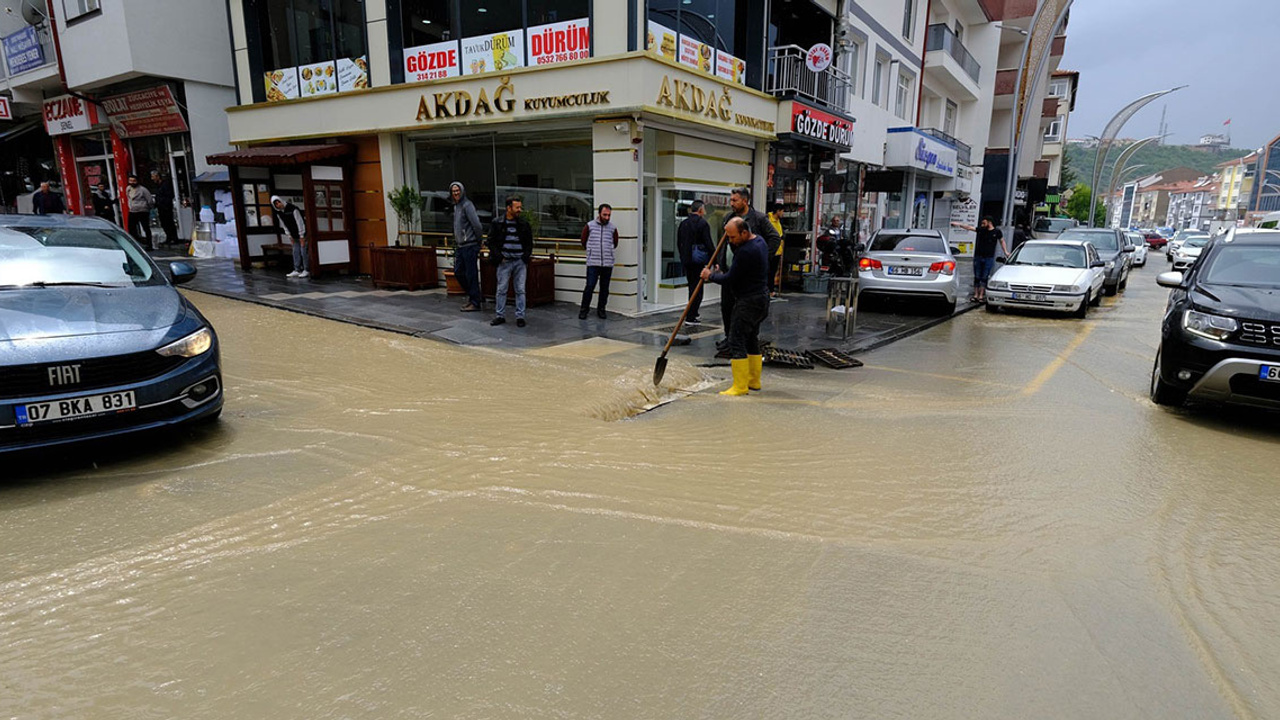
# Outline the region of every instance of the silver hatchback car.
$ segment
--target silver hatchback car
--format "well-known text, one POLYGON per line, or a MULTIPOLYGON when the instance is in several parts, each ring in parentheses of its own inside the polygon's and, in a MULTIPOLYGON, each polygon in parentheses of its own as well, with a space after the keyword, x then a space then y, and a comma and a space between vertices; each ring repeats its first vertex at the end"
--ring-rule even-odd
POLYGON ((954 310, 959 292, 956 259, 952 254, 946 240, 938 230, 880 230, 874 235, 859 262, 859 295, 885 295, 932 298, 938 299, 954 310))

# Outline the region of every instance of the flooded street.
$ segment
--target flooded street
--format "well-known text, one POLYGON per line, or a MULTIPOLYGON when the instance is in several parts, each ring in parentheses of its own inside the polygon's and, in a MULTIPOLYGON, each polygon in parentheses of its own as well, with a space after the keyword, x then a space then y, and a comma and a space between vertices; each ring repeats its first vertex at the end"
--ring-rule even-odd
MULTIPOLYGON (((974 312, 865 356, 861 370, 765 371, 763 394, 737 400, 702 391, 626 421, 605 421, 642 402, 657 350, 603 339, 520 353, 466 349, 195 294, 191 297, 220 331, 226 373, 227 409, 217 427, 145 438, 113 450, 70 451, 5 470, 0 490, 0 716, 19 718, 183 717, 188 718, 997 718, 1273 718, 1280 710, 1280 426, 1275 415, 1237 411, 1166 411, 1145 398, 1165 292, 1154 285, 1157 259, 1087 321, 974 312)), ((676 349, 666 382, 687 385, 728 374, 676 349)))

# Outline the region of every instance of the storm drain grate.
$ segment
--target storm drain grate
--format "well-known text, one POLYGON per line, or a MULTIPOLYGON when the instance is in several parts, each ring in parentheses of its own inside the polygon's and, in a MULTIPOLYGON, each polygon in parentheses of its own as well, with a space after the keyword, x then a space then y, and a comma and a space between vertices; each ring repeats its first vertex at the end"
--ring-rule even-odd
POLYGON ((849 355, 833 348, 824 348, 806 351, 806 355, 810 358, 827 366, 834 369, 842 369, 862 367, 863 363, 849 355))
POLYGON ((762 349, 763 355, 763 362, 771 366, 784 367, 799 369, 813 369, 814 365, 811 359, 803 353, 798 351, 777 348, 770 345, 762 349))

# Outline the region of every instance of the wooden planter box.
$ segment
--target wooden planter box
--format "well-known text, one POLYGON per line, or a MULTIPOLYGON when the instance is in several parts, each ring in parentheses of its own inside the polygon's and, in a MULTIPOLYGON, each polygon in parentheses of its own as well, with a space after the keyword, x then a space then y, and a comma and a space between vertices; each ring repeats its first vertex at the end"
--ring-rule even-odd
POLYGON ((452 296, 460 296, 466 294, 460 283, 457 279, 455 273, 451 270, 447 270, 444 274, 446 283, 447 295, 452 296))
MULTIPOLYGON (((528 269, 526 283, 527 305, 531 307, 553 303, 555 299, 555 261, 551 258, 533 258, 528 269)), ((487 299, 496 297, 496 267, 485 258, 481 258, 482 295, 487 299)), ((515 299, 514 285, 508 289, 508 299, 515 299)))
POLYGON ((438 278, 436 248, 432 246, 422 247, 398 247, 370 246, 371 277, 375 287, 403 288, 412 291, 422 288, 435 288, 438 284, 438 278))

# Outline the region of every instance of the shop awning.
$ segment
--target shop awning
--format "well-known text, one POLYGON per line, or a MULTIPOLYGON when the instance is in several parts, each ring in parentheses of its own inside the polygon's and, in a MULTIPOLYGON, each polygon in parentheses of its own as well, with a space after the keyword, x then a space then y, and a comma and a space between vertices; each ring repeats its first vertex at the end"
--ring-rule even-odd
POLYGON ((224 169, 219 171, 210 171, 197 175, 192 181, 196 183, 218 183, 225 184, 229 182, 229 172, 224 169))
POLYGON ((356 150, 353 146, 346 144, 316 144, 310 145, 268 146, 250 148, 207 156, 208 163, 217 165, 258 167, 304 165, 351 155, 356 150))
POLYGON ((7 123, 0 127, 0 141, 4 141, 22 134, 41 126, 41 120, 30 120, 14 124, 7 123))

